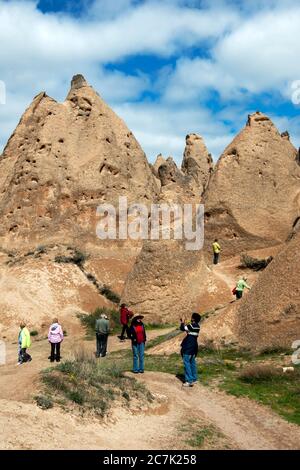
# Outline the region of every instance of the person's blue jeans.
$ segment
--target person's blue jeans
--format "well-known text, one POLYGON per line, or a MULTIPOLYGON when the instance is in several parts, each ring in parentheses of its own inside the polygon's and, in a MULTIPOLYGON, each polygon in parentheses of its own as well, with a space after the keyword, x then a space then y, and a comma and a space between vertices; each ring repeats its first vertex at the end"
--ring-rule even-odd
POLYGON ((145 343, 140 343, 142 344, 134 344, 132 345, 133 355, 133 372, 143 372, 144 370, 144 357, 145 343))
POLYGON ((196 382, 198 378, 197 374, 197 370, 196 359, 195 355, 191 355, 183 354, 183 359, 185 375, 185 381, 189 383, 196 382))

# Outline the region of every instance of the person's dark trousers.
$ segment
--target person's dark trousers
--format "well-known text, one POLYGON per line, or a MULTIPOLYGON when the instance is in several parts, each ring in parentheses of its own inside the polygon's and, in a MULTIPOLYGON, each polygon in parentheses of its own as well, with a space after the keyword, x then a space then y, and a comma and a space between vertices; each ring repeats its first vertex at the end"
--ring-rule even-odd
POLYGON ((96 342, 97 348, 96 353, 96 357, 105 357, 107 352, 107 349, 108 335, 104 334, 96 333, 96 342))
POLYGON ((21 355, 22 361, 21 361, 22 363, 25 362, 31 361, 32 358, 31 358, 30 354, 27 353, 26 348, 22 348, 21 351, 21 355))
POLYGON ((243 291, 236 290, 236 299, 241 299, 243 295, 243 291))
POLYGON ((214 257, 213 262, 215 265, 219 263, 219 257, 220 253, 214 253, 214 257))
POLYGON ((55 359, 58 363, 59 362, 61 358, 60 353, 60 342, 58 343, 51 343, 51 350, 50 361, 53 362, 54 362, 55 359))
POLYGON ((130 337, 130 333, 129 328, 127 323, 125 326, 124 324, 122 330, 121 334, 120 339, 125 339, 125 336, 124 335, 126 330, 127 339, 128 338, 130 337))

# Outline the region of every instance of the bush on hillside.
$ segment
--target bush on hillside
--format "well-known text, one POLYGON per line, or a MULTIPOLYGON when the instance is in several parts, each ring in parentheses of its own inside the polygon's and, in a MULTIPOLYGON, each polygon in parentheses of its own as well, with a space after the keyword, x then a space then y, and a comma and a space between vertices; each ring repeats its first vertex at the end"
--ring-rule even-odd
POLYGON ((255 271, 259 271, 265 269, 268 265, 273 259, 273 257, 271 256, 265 259, 260 259, 254 258, 247 254, 242 254, 241 257, 241 267, 251 269, 255 271))

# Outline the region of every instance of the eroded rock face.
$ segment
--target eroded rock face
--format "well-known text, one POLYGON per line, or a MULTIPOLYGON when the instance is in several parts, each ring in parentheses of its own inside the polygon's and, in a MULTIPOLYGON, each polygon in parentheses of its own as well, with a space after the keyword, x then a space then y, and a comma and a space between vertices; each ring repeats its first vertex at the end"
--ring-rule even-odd
POLYGON ((260 275, 257 281, 245 299, 242 300, 241 304, 236 316, 236 330, 240 343, 251 349, 260 350, 267 348, 280 347, 291 348, 293 341, 300 339, 300 289, 298 281, 300 273, 300 233, 298 232, 295 236, 260 275))
POLYGON ((296 219, 300 214, 300 169, 297 163, 297 151, 291 143, 286 133, 280 134, 270 119, 261 113, 257 112, 249 117, 247 125, 225 150, 215 168, 204 196, 206 216, 206 239, 209 245, 214 238, 219 238, 223 248, 223 255, 229 255, 250 249, 254 249, 279 243, 286 240, 296 219))
POLYGON ((186 145, 183 158, 182 165, 182 169, 183 173, 191 177, 195 180, 200 196, 203 194, 208 184, 210 176, 212 172, 213 168, 213 161, 211 155, 208 151, 204 142, 203 138, 196 134, 190 134, 186 136, 186 145))
POLYGON ((200 288, 208 272, 201 253, 188 251, 183 244, 175 240, 168 240, 164 241, 153 241, 145 242, 133 268, 127 279, 121 300, 129 304, 135 313, 141 313, 153 322, 160 321, 164 322, 175 321, 182 316, 189 317, 191 313, 196 307, 200 288))
POLYGON ((44 93, 37 96, 22 117, 20 122, 6 147, 0 160, 0 212, 2 221, 0 231, 0 244, 6 248, 24 245, 62 241, 69 242, 76 239, 83 243, 96 241, 96 207, 103 202, 117 204, 119 195, 127 196, 129 202, 149 202, 156 199, 159 190, 144 153, 136 140, 125 124, 105 103, 81 75, 73 77, 71 89, 64 103, 58 103, 44 93))

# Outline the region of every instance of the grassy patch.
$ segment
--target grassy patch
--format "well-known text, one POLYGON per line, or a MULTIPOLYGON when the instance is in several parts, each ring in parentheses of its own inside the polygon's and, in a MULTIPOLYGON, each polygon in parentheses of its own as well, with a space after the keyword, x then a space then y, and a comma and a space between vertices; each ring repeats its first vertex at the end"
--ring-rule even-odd
MULTIPOLYGON (((198 365, 199 381, 206 386, 216 386, 230 394, 240 397, 244 396, 270 407, 280 415, 289 421, 300 425, 300 366, 295 366, 294 372, 284 374, 280 368, 282 352, 269 351, 259 356, 254 356, 248 351, 238 351, 230 349, 218 350, 200 348, 197 360, 198 365)), ((152 355, 147 354, 145 362, 145 370, 169 373, 183 379, 184 370, 180 354, 164 355, 152 355)))
POLYGON ((53 402, 60 404, 63 403, 65 408, 72 407, 76 407, 82 412, 90 411, 99 416, 103 417, 108 413, 114 401, 118 400, 119 403, 129 407, 129 403, 136 400, 143 403, 148 402, 153 400, 152 396, 147 389, 133 378, 125 376, 123 371, 115 361, 100 361, 80 350, 76 355, 74 359, 63 362, 56 367, 42 372, 42 380, 48 396, 50 395, 53 402))
MULTIPOLYGON (((146 345, 146 349, 149 349, 153 347, 163 343, 169 340, 174 338, 182 333, 179 329, 175 329, 177 330, 174 330, 165 334, 161 335, 157 337, 152 340, 148 341, 146 345)), ((147 329, 148 329, 148 325, 145 325, 147 329)))

